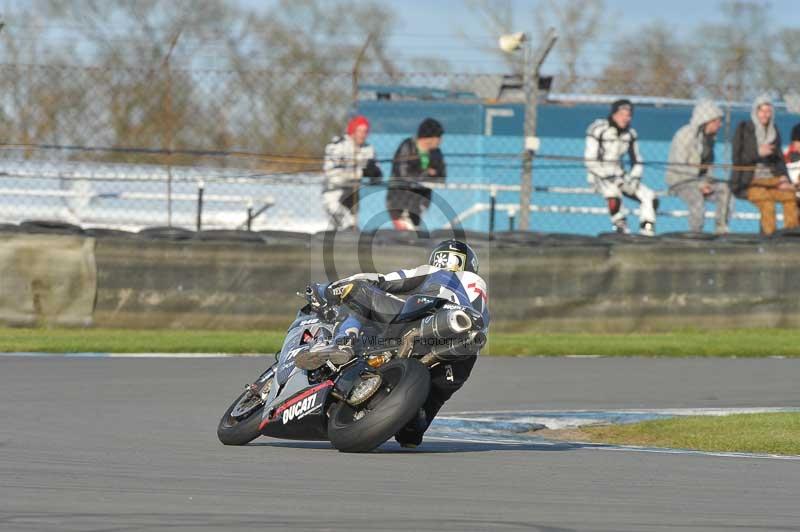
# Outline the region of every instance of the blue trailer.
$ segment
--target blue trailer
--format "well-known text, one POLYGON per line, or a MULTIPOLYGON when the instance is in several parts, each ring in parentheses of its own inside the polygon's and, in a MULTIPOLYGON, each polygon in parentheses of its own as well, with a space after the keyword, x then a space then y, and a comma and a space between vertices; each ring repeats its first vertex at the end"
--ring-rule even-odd
MULTIPOLYGON (((415 134, 418 124, 426 117, 437 118, 445 127, 442 148, 447 163, 449 183, 518 185, 520 181, 525 104, 482 100, 473 93, 414 87, 362 86, 356 112, 365 115, 371 122, 370 142, 375 146, 385 176, 390 176, 392 155, 403 139, 415 134)), ((603 200, 595 194, 556 192, 552 188, 586 189, 588 185, 582 160, 586 130, 591 121, 608 115, 608 97, 596 97, 601 103, 569 103, 552 99, 539 105, 537 134, 541 142, 534 164, 531 229, 535 231, 586 234, 596 234, 611 230, 603 200)), ((643 100, 636 105, 633 125, 639 134, 641 151, 646 163, 644 183, 658 191, 666 191, 664 176, 671 139, 675 132, 690 120, 692 102, 643 100)), ((463 227, 470 230, 488 231, 490 190, 444 190, 435 192, 434 203, 423 220, 430 229, 445 227, 453 214, 476 213, 463 220, 463 227)), ((375 187, 364 191, 360 216, 361 228, 369 229, 389 224, 385 210, 385 188, 375 187)), ((722 127, 716 146, 716 160, 720 163, 730 163, 730 139, 739 120, 749 120, 749 106, 734 105, 728 108, 731 120, 722 127)), ((509 229, 519 197, 515 191, 499 191, 497 197, 496 230, 509 229)), ((756 209, 748 202, 737 200, 734 212, 751 214, 731 221, 731 231, 757 232, 756 209)), ((665 215, 659 217, 657 228, 658 233, 688 230, 687 218, 665 215)), ((797 118, 778 106, 775 121, 785 141, 797 118)), ((670 196, 662 198, 660 212, 673 213, 687 209, 679 199, 670 196)), ((716 177, 728 179, 728 170, 719 168, 715 172, 716 177)), ((634 202, 625 199, 625 205, 631 209, 637 207, 634 202)), ((713 220, 707 220, 706 230, 713 230, 713 220)))

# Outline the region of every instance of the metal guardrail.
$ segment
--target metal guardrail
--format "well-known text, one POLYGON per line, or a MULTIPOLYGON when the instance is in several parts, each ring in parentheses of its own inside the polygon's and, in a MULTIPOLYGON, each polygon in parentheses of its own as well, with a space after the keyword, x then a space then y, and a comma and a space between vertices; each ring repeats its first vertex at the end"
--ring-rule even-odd
POLYGON ((241 193, 258 182, 243 176, 243 171, 195 167, 181 167, 169 168, 165 166, 71 162, 0 161, 0 179, 5 178, 8 182, 0 188, 0 221, 15 222, 33 219, 51 220, 56 219, 83 226, 98 226, 129 230, 158 225, 213 229, 252 228, 255 221, 276 203, 273 195, 258 191, 241 193), (225 209, 208 209, 210 204, 225 204, 225 209), (209 183, 222 190, 207 191, 209 183), (157 184, 165 187, 158 190, 151 189, 157 184))
MULTIPOLYGON (((322 211, 320 193, 323 180, 322 173, 260 173, 256 170, 237 168, 190 167, 66 161, 6 161, 0 161, 0 185, 5 177, 10 183, 0 187, 0 221, 16 223, 28 219, 57 219, 78 225, 111 227, 130 230, 155 225, 174 225, 188 228, 231 229, 286 229, 314 232, 324 229, 327 222, 322 211), (281 215, 264 217, 274 208, 283 208, 281 215), (174 204, 176 209, 165 216, 165 206, 174 204), (209 204, 222 204, 223 209, 208 209, 209 204)), ((519 205, 497 201, 502 193, 520 193, 521 185, 477 182, 419 182, 432 190, 487 192, 488 200, 470 204, 448 222, 448 227, 460 224, 481 213, 489 212, 489 233, 494 232, 498 210, 507 213, 511 230, 519 213, 519 205)), ((574 214, 608 217, 606 206, 542 205, 533 203, 529 212, 555 214, 574 214)), ((575 186, 534 186, 533 191, 542 194, 597 196, 594 188, 575 186)), ((688 218, 688 210, 660 210, 659 217, 688 218)), ((758 221, 759 215, 753 212, 736 212, 732 219, 758 221)), ((624 209, 625 214, 638 214, 638 210, 624 209)), ((659 190, 657 196, 668 196, 667 190, 659 190)), ((711 219, 714 213, 706 212, 705 217, 711 219)))
MULTIPOLYGON (((490 212, 490 227, 494 228, 494 221, 497 211, 507 212, 510 220, 510 230, 514 230, 515 218, 519 211, 519 205, 510 203, 477 203, 461 213, 448 224, 448 228, 461 224, 470 218, 484 212, 490 212)), ((541 205, 530 205, 530 212, 535 213, 564 214, 577 214, 594 215, 608 217, 608 210, 604 207, 541 205)), ((671 210, 667 211, 658 211, 657 215, 674 218, 686 218, 690 215, 688 210, 671 210)), ((761 216, 757 213, 733 213, 730 218, 758 222, 761 216)), ((639 215, 639 209, 628 209, 623 206, 622 211, 625 215, 639 215)), ((714 219, 715 213, 706 211, 704 215, 706 219, 714 219)), ((776 218, 782 222, 783 214, 776 214, 776 218)), ((490 229, 490 233, 495 232, 490 229)))

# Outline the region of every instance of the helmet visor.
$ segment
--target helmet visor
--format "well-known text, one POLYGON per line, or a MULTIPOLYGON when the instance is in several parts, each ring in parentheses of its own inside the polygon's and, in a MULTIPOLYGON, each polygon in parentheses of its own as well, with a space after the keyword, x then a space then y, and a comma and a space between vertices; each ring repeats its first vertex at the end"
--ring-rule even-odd
POLYGON ((464 271, 467 259, 466 254, 453 251, 438 251, 433 254, 431 264, 436 267, 455 272, 464 271))

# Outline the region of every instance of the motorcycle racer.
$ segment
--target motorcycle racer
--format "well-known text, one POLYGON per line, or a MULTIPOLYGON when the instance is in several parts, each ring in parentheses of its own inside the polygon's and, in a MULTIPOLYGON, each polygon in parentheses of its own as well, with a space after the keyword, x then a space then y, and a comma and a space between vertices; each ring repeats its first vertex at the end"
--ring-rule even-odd
MULTIPOLYGON (((389 324, 401 311, 405 303, 403 295, 424 295, 444 298, 475 311, 482 317, 482 332, 486 331, 489 323, 488 298, 485 281, 478 275, 478 259, 472 248, 465 243, 454 239, 441 242, 432 250, 428 263, 409 270, 400 270, 384 275, 369 273, 356 274, 326 286, 318 285, 312 289, 315 311, 341 304, 347 310, 338 317, 333 342, 319 344, 297 355, 295 363, 300 369, 313 370, 329 362, 340 366, 355 356, 355 346, 366 320, 379 325, 389 324)), ((431 388, 428 398, 417 416, 394 437, 404 447, 414 447, 420 444, 424 433, 442 406, 467 380, 475 363, 479 349, 472 346, 460 346, 444 357, 441 364, 431 368, 431 388)))

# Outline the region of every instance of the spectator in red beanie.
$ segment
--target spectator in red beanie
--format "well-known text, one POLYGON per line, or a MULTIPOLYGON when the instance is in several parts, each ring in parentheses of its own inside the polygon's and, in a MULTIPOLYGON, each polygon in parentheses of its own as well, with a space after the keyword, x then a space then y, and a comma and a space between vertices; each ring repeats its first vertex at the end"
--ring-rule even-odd
POLYGON ((370 124, 366 117, 359 115, 349 119, 345 135, 334 137, 325 149, 324 164, 324 172, 325 180, 323 192, 323 203, 330 220, 329 228, 334 230, 352 228, 355 224, 358 206, 359 190, 363 178, 368 178, 371 185, 381 181, 382 173, 376 162, 374 147, 366 142, 370 124))

